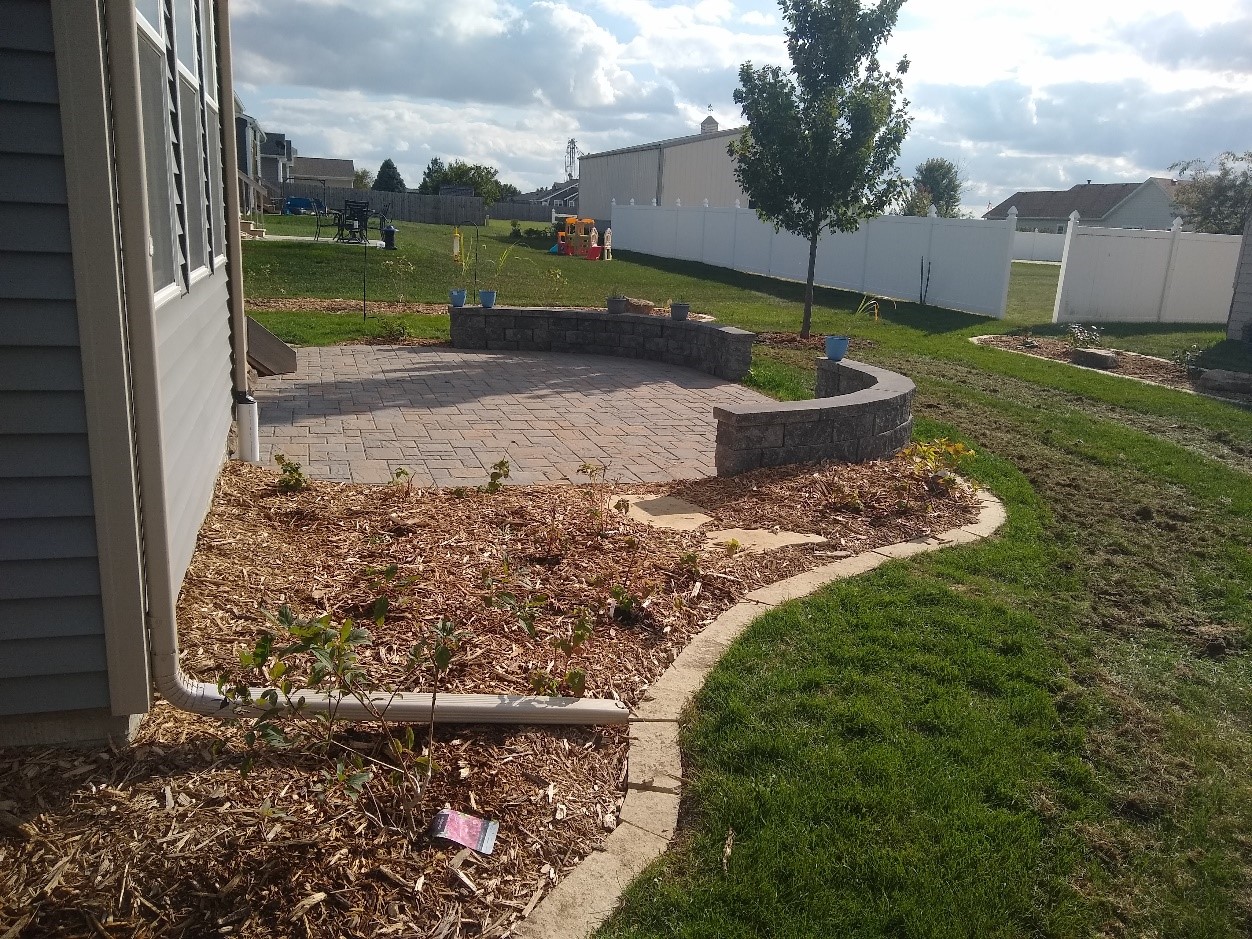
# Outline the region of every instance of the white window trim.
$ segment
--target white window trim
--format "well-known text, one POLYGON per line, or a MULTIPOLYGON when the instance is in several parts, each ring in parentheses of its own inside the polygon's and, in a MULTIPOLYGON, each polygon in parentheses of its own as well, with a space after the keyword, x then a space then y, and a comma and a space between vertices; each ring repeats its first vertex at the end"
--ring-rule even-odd
POLYGON ((183 296, 183 288, 181 283, 176 282, 165 287, 156 292, 154 296, 154 308, 158 308, 164 304, 183 296))
POLYGON ((164 49, 164 40, 159 30, 147 21, 146 17, 136 9, 135 14, 135 20, 137 27, 160 49, 164 49))

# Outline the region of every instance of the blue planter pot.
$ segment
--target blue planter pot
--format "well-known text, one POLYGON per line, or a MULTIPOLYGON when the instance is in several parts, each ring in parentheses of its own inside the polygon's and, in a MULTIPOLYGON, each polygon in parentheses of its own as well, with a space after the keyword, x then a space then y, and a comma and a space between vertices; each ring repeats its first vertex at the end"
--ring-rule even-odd
POLYGON ((454 289, 449 291, 450 305, 457 308, 464 306, 467 294, 467 290, 463 288, 461 289, 454 289))
POLYGON ((849 345, 850 337, 846 336, 827 336, 825 339, 825 345, 826 357, 832 361, 838 361, 844 358, 847 353, 849 345))
POLYGON ((480 290, 479 295, 480 303, 483 308, 493 308, 495 303, 497 292, 494 290, 480 290))

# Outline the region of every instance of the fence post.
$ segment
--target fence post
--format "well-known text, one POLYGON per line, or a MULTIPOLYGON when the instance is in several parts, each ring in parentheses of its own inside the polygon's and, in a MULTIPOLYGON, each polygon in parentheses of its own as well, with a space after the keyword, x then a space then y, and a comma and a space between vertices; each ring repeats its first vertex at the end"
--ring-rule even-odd
POLYGON ((1061 266, 1052 320, 1053 324, 1060 322, 1060 316, 1063 309, 1067 272, 1072 245, 1080 219, 1079 211, 1075 210, 1069 215, 1062 255, 1061 266))
POLYGON ((1171 227, 1171 236, 1170 245, 1164 278, 1156 316, 1156 322, 1162 322, 1164 313, 1173 279, 1177 247, 1182 231, 1182 218, 1176 218, 1171 227))

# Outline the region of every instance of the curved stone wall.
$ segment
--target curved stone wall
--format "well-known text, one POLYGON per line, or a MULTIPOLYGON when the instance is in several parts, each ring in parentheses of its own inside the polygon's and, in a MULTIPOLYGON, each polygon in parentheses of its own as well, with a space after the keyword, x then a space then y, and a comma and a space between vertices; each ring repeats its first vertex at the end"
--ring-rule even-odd
POLYGON ((733 475, 757 468, 823 460, 862 462, 891 456, 908 442, 912 428, 911 406, 916 387, 910 379, 890 371, 850 360, 836 362, 820 358, 814 400, 713 408, 717 424, 715 464, 719 476, 733 475))
POLYGON ((638 314, 610 314, 601 310, 583 309, 450 307, 452 347, 463 349, 581 353, 646 359, 691 368, 735 382, 743 378, 750 368, 753 333, 725 325, 638 314))

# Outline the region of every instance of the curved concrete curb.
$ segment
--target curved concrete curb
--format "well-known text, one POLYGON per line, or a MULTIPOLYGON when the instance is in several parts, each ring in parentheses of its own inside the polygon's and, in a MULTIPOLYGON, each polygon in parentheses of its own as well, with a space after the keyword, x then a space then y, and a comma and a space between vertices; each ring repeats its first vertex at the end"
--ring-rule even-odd
POLYGON ((587 939, 613 912, 626 886, 668 847, 677 825, 682 778, 681 755, 678 744, 678 719, 726 650, 754 619, 780 604, 809 595, 835 581, 866 573, 887 562, 948 546, 974 542, 993 534, 1008 518, 1002 503, 988 492, 978 492, 981 508, 976 522, 932 536, 887 545, 802 573, 749 593, 696 636, 648 691, 632 715, 626 793, 618 825, 601 848, 585 858, 514 930, 514 935, 528 939, 587 939))

